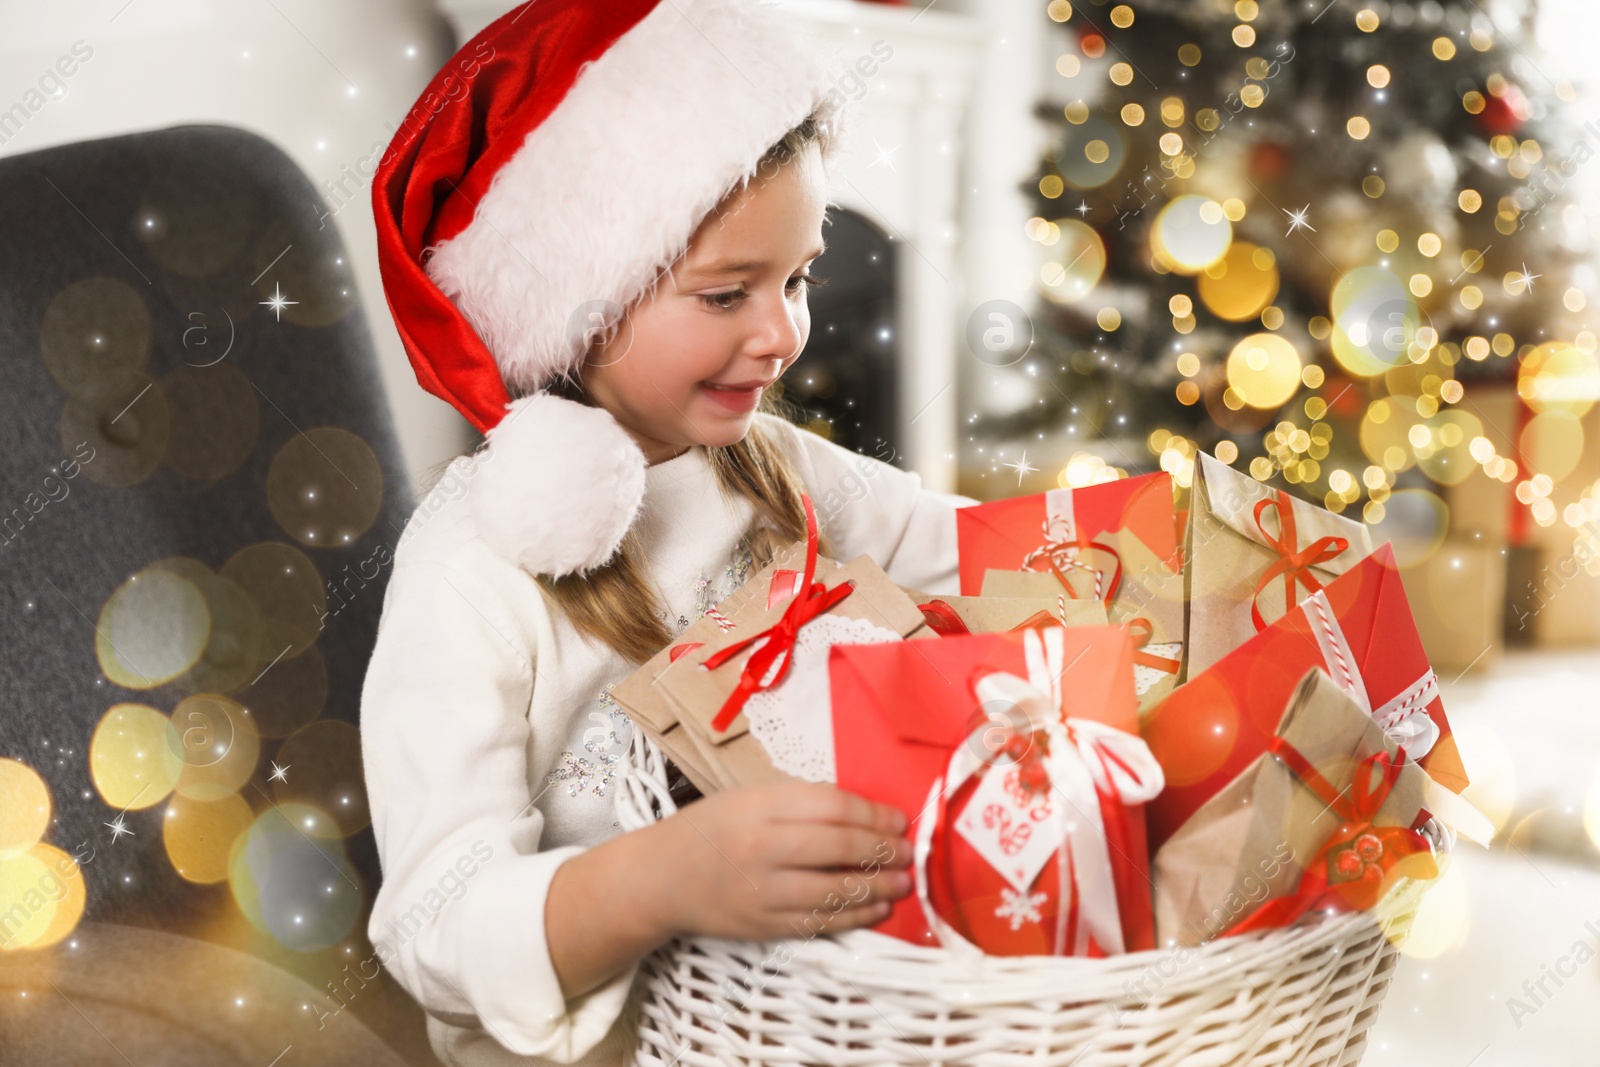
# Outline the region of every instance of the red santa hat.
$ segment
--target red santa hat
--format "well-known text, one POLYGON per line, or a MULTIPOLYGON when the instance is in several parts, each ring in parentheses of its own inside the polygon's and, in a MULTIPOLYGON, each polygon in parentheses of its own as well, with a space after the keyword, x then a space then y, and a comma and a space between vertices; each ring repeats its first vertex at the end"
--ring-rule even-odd
POLYGON ((749 0, 532 0, 503 15, 467 43, 432 80, 393 139, 376 173, 373 190, 380 267, 387 300, 419 383, 460 411, 488 439, 468 492, 481 534, 495 549, 536 574, 584 573, 609 561, 635 518, 643 495, 645 458, 609 412, 539 392, 560 376, 576 372, 596 327, 610 327, 686 249, 695 229, 785 133, 809 116, 825 126, 824 164, 839 155, 848 107, 824 53, 769 3, 749 0))

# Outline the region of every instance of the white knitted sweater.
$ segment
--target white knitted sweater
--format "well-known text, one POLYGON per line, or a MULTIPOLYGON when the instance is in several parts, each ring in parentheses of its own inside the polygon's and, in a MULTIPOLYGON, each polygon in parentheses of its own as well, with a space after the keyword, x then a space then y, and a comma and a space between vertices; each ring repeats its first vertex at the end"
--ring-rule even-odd
MULTIPOLYGON (((452 1065, 618 1064, 630 1028, 618 1024, 636 965, 583 997, 564 1001, 544 939, 544 898, 555 868, 572 856, 620 832, 613 810, 615 776, 622 768, 633 724, 608 693, 633 667, 608 648, 589 641, 548 609, 532 577, 492 551, 477 535, 465 495, 444 490, 463 484, 466 460, 458 460, 409 521, 398 550, 362 695, 361 722, 367 788, 384 875, 367 931, 385 965, 426 1010, 435 1053, 452 1065)), ((763 414, 757 418, 790 453, 841 561, 866 553, 902 585, 947 595, 957 589, 955 508, 975 501, 922 489, 919 477, 763 414)), ((672 631, 680 632, 749 577, 752 505, 722 495, 702 446, 650 468, 637 528, 672 631)))

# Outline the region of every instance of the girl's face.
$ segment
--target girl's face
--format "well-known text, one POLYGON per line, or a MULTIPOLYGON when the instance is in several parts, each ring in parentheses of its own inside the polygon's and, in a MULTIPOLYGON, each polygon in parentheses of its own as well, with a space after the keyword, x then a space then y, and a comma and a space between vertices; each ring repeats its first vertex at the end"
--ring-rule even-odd
POLYGON ((651 465, 676 456, 691 445, 724 446, 736 443, 747 434, 763 391, 786 372, 804 348, 810 329, 807 268, 824 249, 821 230, 826 208, 826 183, 818 148, 813 144, 767 177, 759 175, 699 225, 683 257, 661 279, 655 291, 630 310, 612 338, 589 354, 581 373, 585 388, 637 441, 651 465))

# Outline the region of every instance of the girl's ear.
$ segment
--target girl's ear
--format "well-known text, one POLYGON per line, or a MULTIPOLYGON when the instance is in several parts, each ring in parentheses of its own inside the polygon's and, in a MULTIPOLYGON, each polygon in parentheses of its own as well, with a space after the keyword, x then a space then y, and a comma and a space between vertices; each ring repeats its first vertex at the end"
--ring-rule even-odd
POLYGON ((489 432, 468 492, 479 535, 498 553, 533 574, 556 577, 575 572, 582 574, 609 563, 636 518, 644 493, 647 462, 636 442, 605 408, 580 403, 545 392, 513 400, 503 418, 489 432))

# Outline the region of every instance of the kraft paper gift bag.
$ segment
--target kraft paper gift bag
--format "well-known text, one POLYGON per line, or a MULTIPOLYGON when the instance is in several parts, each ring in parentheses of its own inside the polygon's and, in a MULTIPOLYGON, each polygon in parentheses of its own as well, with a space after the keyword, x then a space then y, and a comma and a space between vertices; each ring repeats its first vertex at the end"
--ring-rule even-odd
POLYGON ((1195 946, 1221 935, 1264 926, 1284 925, 1313 909, 1354 910, 1371 906, 1399 876, 1432 877, 1435 871, 1431 848, 1416 830, 1425 820, 1430 781, 1425 771, 1403 754, 1370 715, 1320 668, 1312 668, 1299 683, 1282 714, 1272 746, 1204 805, 1157 851, 1152 864, 1157 941, 1163 945, 1195 946))
POLYGON ((1267 486, 1205 454, 1197 456, 1184 550, 1185 660, 1179 683, 1201 673, 1289 611, 1303 599, 1366 558, 1373 549, 1366 525, 1267 486))

